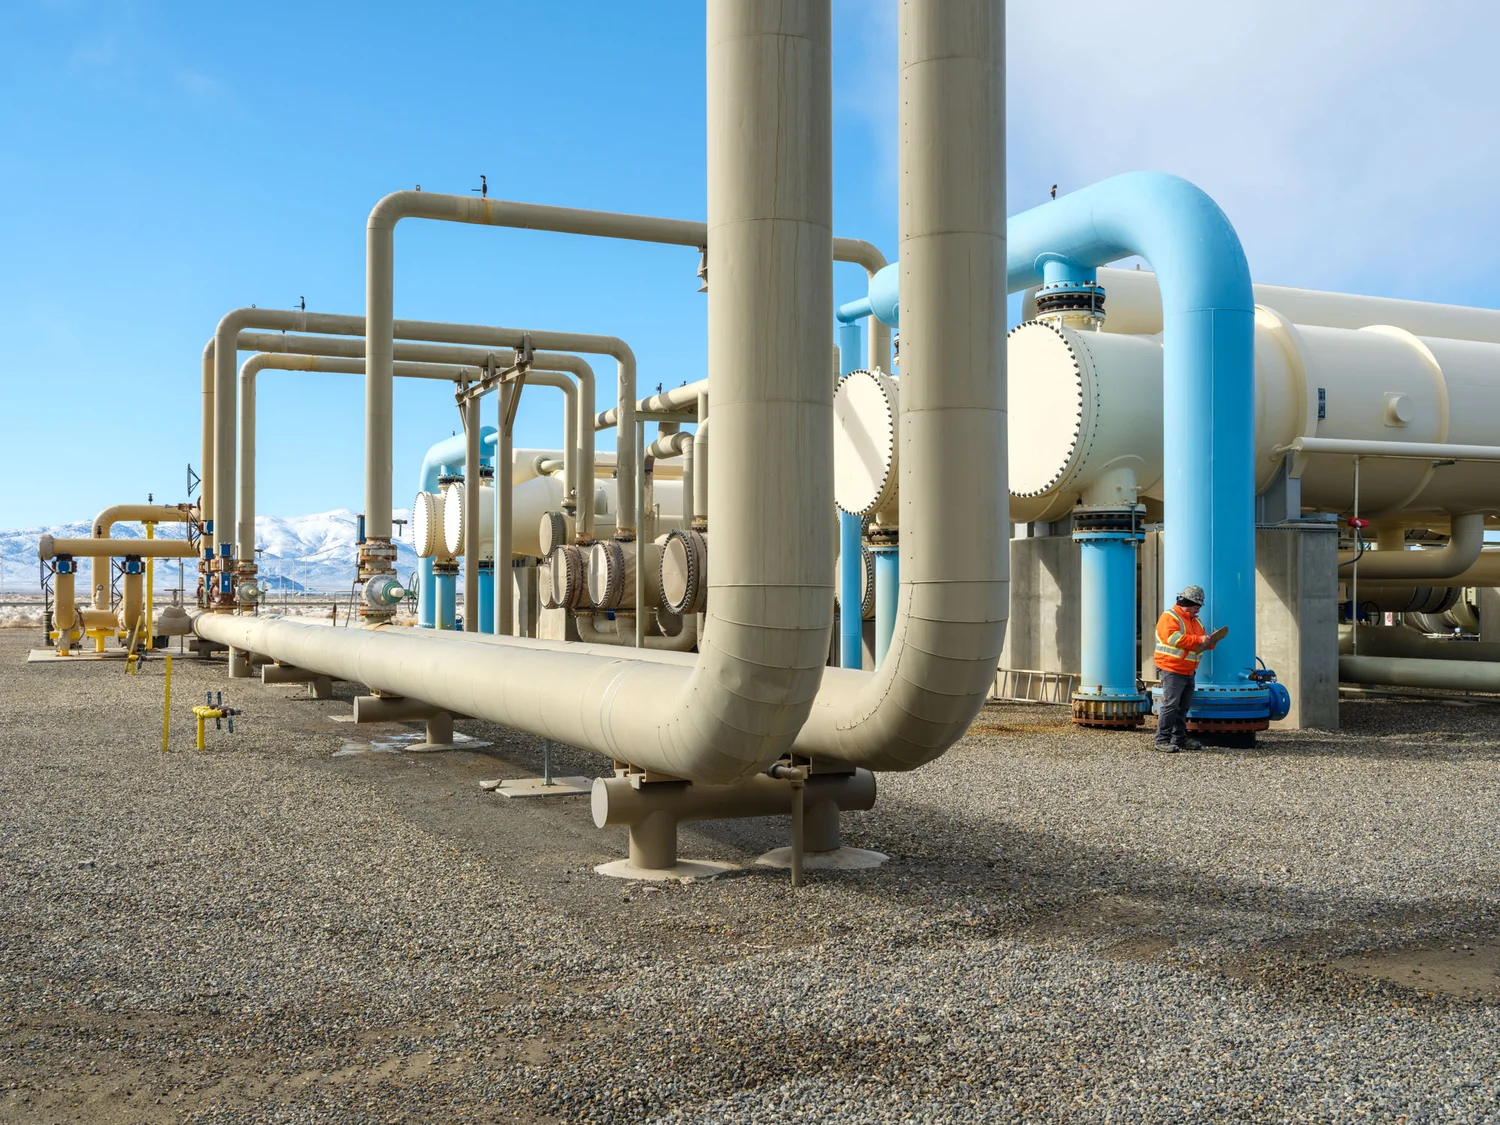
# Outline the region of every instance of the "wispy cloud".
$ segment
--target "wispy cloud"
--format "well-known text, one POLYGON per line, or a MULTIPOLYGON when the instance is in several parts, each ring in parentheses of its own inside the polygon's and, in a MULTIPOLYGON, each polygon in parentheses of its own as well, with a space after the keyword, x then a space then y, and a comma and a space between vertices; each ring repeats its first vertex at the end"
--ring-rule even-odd
POLYGON ((226 85, 217 79, 193 70, 178 70, 174 76, 176 85, 182 90, 196 97, 206 99, 219 97, 226 92, 226 85))
MULTIPOLYGON (((1042 203, 1054 181, 1065 192, 1122 171, 1145 168, 1175 172, 1200 184, 1221 203, 1243 236, 1257 278, 1303 284, 1375 286, 1411 294, 1486 278, 1492 268, 1476 248, 1493 244, 1500 227, 1492 202, 1500 186, 1500 156, 1485 130, 1500 117, 1500 88, 1492 80, 1491 46, 1500 32, 1500 7, 1478 0, 1454 0, 1439 7, 1383 0, 1267 1, 1231 5, 1172 0, 1130 5, 1111 0, 1077 0, 1065 6, 1010 4, 1008 32, 1008 133, 1010 210, 1042 203)), ((870 111, 871 127, 886 136, 879 149, 894 163, 895 85, 870 111)), ((871 61, 895 58, 894 23, 871 20, 861 34, 879 37, 863 47, 871 61)))

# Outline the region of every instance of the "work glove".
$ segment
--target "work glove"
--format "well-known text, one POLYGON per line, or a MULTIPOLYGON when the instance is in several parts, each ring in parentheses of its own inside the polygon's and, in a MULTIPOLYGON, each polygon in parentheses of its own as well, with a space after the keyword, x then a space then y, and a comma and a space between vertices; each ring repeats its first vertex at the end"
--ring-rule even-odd
POLYGON ((1220 627, 1206 636, 1205 645, 1205 649, 1213 649, 1227 635, 1229 631, 1228 627, 1220 627))

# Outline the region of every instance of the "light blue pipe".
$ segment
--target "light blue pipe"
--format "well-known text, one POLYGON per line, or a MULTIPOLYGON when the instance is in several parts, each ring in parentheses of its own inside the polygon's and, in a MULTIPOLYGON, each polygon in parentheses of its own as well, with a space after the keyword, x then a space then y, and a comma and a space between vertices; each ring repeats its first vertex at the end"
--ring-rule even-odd
POLYGON ((843 326, 872 315, 872 307, 869 297, 863 297, 840 306, 836 312, 836 317, 843 326))
POLYGON ((1080 683, 1073 697, 1074 718, 1085 725, 1136 726, 1145 710, 1145 697, 1138 689, 1136 658, 1137 647, 1137 545, 1144 539, 1140 531, 1120 530, 1116 531, 1075 531, 1072 538, 1080 544, 1080 611, 1085 627, 1080 659, 1080 683))
MULTIPOLYGON (((465 462, 465 436, 460 434, 443 439, 431 446, 424 457, 419 476, 418 491, 437 492, 441 475, 462 475, 465 462)), ((447 614, 441 618, 447 624, 439 624, 438 599, 436 595, 432 558, 418 559, 418 627, 452 629, 455 613, 453 581, 450 575, 447 584, 447 614)), ((495 426, 481 426, 481 465, 492 464, 494 443, 490 443, 491 454, 485 455, 486 439, 495 433, 495 426)))
MULTIPOLYGON (((1206 614, 1214 626, 1229 626, 1229 635, 1201 662, 1191 717, 1203 720, 1260 720, 1270 715, 1269 691, 1249 677, 1255 663, 1255 615, 1253 425, 1253 300, 1248 265, 1233 226, 1209 196, 1185 179, 1160 173, 1138 172, 1114 177, 1009 219, 1007 290, 1013 293, 1044 282, 1047 262, 1062 262, 1081 272, 1139 253, 1159 278, 1163 308, 1165 520, 1164 584, 1169 593, 1197 583, 1207 592, 1206 614)), ((883 323, 899 328, 898 262, 870 279, 870 309, 883 323)))
POLYGON ((495 630, 495 597, 494 566, 493 562, 480 561, 478 581, 478 606, 479 618, 477 632, 484 634, 493 634, 495 630))
MULTIPOLYGON (((863 564, 861 557, 862 520, 860 516, 839 512, 840 572, 839 602, 840 606, 840 663, 843 668, 861 669, 863 648, 862 593, 863 564)), ((859 368, 863 351, 861 326, 857 323, 843 323, 838 330, 838 342, 841 379, 859 368)))
MULTIPOLYGON (((456 593, 457 571, 449 570, 434 575, 432 583, 434 587, 435 619, 429 626, 444 630, 454 630, 457 624, 456 601, 456 593)), ((429 572, 431 568, 431 559, 421 561, 429 564, 429 572)), ((420 612, 420 589, 419 591, 419 614, 420 612)))
POLYGON ((899 593, 899 548, 895 545, 871 546, 874 561, 875 581, 875 666, 879 669, 889 650, 894 631, 899 593))

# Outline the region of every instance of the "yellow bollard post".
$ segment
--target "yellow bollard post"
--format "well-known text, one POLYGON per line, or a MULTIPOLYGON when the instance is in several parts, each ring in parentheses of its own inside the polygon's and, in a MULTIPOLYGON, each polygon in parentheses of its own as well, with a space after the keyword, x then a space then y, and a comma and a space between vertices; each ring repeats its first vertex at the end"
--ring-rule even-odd
POLYGON ((195 708, 195 713, 197 725, 196 732, 196 749, 200 751, 205 750, 205 728, 206 716, 202 714, 199 708, 195 708))
POLYGON ((169 652, 165 658, 165 682, 162 737, 161 750, 164 753, 168 751, 170 708, 171 674, 172 666, 172 657, 169 652))

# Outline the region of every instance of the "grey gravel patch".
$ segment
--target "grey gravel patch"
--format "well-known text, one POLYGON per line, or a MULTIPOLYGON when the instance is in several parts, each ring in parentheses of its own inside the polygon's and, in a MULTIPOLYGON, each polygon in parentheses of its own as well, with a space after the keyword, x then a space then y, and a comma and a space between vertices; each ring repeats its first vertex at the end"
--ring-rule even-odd
MULTIPOLYGON (((590 870, 624 854, 624 832, 594 830, 585 802, 497 802, 479 781, 538 774, 544 742, 477 722, 461 724, 488 749, 334 756, 351 735, 326 719, 349 708, 351 684, 326 701, 295 699, 301 689, 225 682, 222 662, 174 661, 174 694, 187 708, 211 688, 246 712, 198 754, 181 709, 170 754, 160 754, 161 663, 133 677, 103 662, 65 674, 22 663, 33 632, 0 633, 0 1121, 244 1122, 494 1120, 636 1123, 1391 1120, 1480 1122, 1496 1119, 1500 1004, 1401 983, 1402 949, 1437 950, 1448 972, 1465 951, 1494 950, 1500 930, 1500 745, 1491 709, 1369 699, 1345 704, 1345 733, 1270 734, 1258 750, 1154 756, 1144 735, 1078 732, 1058 707, 987 707, 966 739, 939 762, 908 775, 883 775, 876 809, 846 819, 846 842, 893 855, 879 872, 816 874, 795 894, 783 872, 755 868, 689 884, 619 884, 590 870)), ((787 840, 784 820, 684 826, 682 854, 744 863, 787 840)), ((598 756, 552 746, 556 772, 596 777, 609 769, 598 756)))

